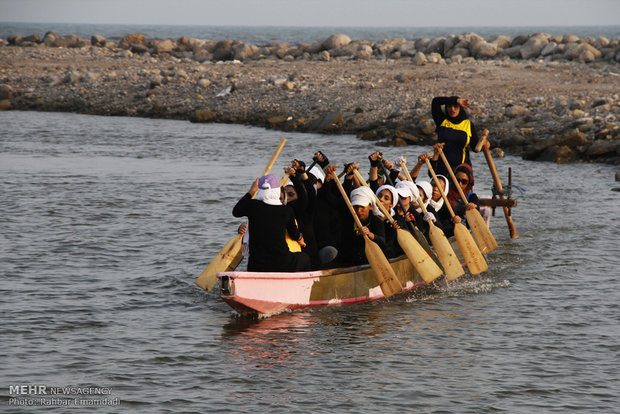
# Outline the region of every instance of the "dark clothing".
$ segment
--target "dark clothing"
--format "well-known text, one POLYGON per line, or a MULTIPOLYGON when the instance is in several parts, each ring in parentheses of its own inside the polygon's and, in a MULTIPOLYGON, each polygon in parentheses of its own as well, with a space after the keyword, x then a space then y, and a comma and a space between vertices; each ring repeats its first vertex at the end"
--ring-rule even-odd
MULTIPOLYGON (((328 246, 332 246, 338 249, 341 243, 341 235, 342 231, 341 224, 341 214, 338 207, 341 202, 341 197, 334 183, 327 180, 314 196, 313 205, 311 205, 314 230, 318 249, 328 246)), ((316 192, 313 188, 311 191, 316 192)))
POLYGON ((441 208, 437 211, 429 204, 427 211, 434 214, 436 220, 434 224, 443 231, 446 237, 450 237, 454 235, 454 222, 452 221, 452 217, 444 201, 441 208))
MULTIPOLYGON (((435 97, 432 101, 432 115, 435 123, 439 143, 445 143, 443 151, 452 169, 463 163, 471 165, 469 153, 469 147, 474 148, 478 142, 478 137, 476 129, 472 122, 468 118, 464 108, 460 108, 459 115, 454 118, 449 118, 441 107, 446 105, 449 106, 453 105, 458 106, 457 100, 457 96, 449 97, 435 97)), ((436 161, 431 161, 434 171, 438 174, 450 176, 442 160, 440 159, 436 161)))
POLYGON ((287 230, 292 240, 298 240, 301 234, 295 223, 294 213, 291 207, 284 205, 270 205, 258 200, 254 200, 250 194, 246 193, 242 199, 235 206, 232 212, 235 217, 247 216, 249 220, 248 230, 249 234, 249 250, 248 271, 267 272, 290 272, 310 270, 310 260, 308 255, 302 252, 294 253, 289 251, 285 238, 287 230))
POLYGON ((302 250, 310 255, 314 259, 317 255, 317 243, 313 226, 313 218, 309 206, 309 197, 306 186, 304 184, 297 176, 292 176, 290 179, 297 194, 297 199, 291 202, 288 202, 287 205, 293 208, 298 225, 300 231, 303 235, 306 246, 302 250))
MULTIPOLYGON (((365 252, 365 242, 364 238, 356 227, 354 219, 349 211, 349 220, 345 220, 343 223, 342 243, 337 257, 335 260, 341 265, 345 266, 365 264, 368 263, 365 252)), ((367 221, 361 224, 366 227, 375 235, 374 242, 385 252, 385 225, 381 219, 375 216, 371 212, 367 221)))
MULTIPOLYGON (((466 218, 466 206, 462 199, 458 199, 455 203, 454 208, 453 206, 454 213, 462 218, 462 223, 468 226, 466 218)), ((480 204, 478 196, 471 191, 466 195, 466 199, 470 202, 476 204, 477 210, 480 210, 480 204)))
POLYGON ((397 231, 388 220, 384 220, 385 236, 385 254, 387 258, 392 258, 400 256, 404 253, 398 241, 397 235, 397 231))

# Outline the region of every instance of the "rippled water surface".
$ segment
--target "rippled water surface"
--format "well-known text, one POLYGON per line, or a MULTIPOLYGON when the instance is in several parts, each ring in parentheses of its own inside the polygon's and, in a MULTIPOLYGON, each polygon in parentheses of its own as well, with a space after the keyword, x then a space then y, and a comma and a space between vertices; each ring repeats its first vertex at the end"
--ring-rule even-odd
MULTIPOLYGON (((613 192, 615 168, 605 165, 532 163, 513 157, 495 160, 503 179, 511 165, 515 183, 527 189, 513 213, 519 239, 511 240, 500 210, 491 225, 500 247, 488 256, 489 272, 429 288, 410 297, 385 303, 282 314, 260 320, 242 320, 216 295, 203 292, 192 283, 241 222, 230 215, 233 205, 261 172, 283 133, 240 126, 48 113, 0 112, 0 316, 1 393, 4 407, 10 412, 37 411, 41 408, 7 407, 18 396, 9 390, 11 385, 40 384, 50 387, 106 387, 122 407, 90 406, 88 412, 461 412, 620 412, 620 291, 619 192, 613 192)), ((273 171, 279 174, 286 162, 294 158, 309 159, 315 150, 324 150, 336 164, 354 160, 367 164, 366 157, 376 147, 352 136, 286 134, 288 141, 273 171)), ((490 176, 482 155, 474 154, 477 193, 490 193, 490 176)), ((427 147, 381 148, 389 159, 405 154, 413 161, 427 147)), ((55 405, 46 411, 67 413, 67 407, 55 405)))

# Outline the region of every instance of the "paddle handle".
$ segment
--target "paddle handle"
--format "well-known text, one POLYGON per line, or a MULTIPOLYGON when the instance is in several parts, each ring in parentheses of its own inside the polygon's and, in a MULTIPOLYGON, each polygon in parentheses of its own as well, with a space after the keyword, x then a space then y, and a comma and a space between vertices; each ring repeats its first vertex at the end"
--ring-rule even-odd
MULTIPOLYGON (((455 214, 443 190, 440 189, 440 193, 450 213, 452 218, 454 218, 455 214)), ((438 178, 428 159, 425 160, 428 169, 437 185, 438 187, 439 183, 438 178)))
POLYGON ((288 173, 285 173, 281 179, 279 183, 280 183, 280 187, 284 187, 288 181, 289 181, 290 177, 288 173))
MULTIPOLYGON (((375 199, 379 208, 388 221, 392 224, 394 223, 394 220, 387 210, 383 205, 375 193, 375 199)), ((368 187, 370 187, 359 172, 358 170, 354 170, 354 173, 357 178, 363 186, 368 187)))
MULTIPOLYGON (((333 177, 342 196, 348 208, 352 215, 357 226, 361 232, 363 226, 352 205, 345 191, 336 174, 332 172, 333 177)), ((367 236, 362 233, 365 239, 367 236)))
POLYGON ((282 138, 276 150, 272 156, 264 171, 262 175, 267 175, 273 166, 286 142, 286 138, 282 138))
POLYGON ((413 183, 413 180, 407 166, 406 161, 403 161, 401 165, 401 166, 408 181, 412 181, 413 183))
MULTIPOLYGON (((500 178, 499 176, 492 157, 488 148, 484 148, 484 154, 496 187, 500 193, 503 191, 500 178)), ((502 207, 507 224, 509 228, 510 236, 514 239, 518 237, 514 223, 508 207, 504 206, 502 207)), ((499 198, 503 200, 507 198, 502 194, 500 195, 499 198)))
POLYGON ((453 182, 459 193, 462 198, 463 202, 466 204, 468 203, 467 199, 459 184, 459 183, 446 157, 441 148, 438 149, 438 150, 441 157, 451 178, 452 178, 453 182))
POLYGON ((485 129, 482 136, 475 147, 475 152, 480 152, 482 148, 482 147, 487 140, 489 133, 488 129, 485 129))

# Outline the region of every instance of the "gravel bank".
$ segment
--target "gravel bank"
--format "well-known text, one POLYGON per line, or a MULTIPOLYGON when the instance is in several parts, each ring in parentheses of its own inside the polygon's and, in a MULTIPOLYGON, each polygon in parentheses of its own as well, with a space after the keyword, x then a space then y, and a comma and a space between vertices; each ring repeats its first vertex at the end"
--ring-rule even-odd
POLYGON ((470 114, 479 129, 489 128, 492 146, 528 159, 563 163, 581 161, 620 164, 620 65, 614 61, 585 62, 536 59, 529 60, 504 57, 492 59, 461 58, 432 63, 416 61, 414 57, 355 59, 349 57, 324 59, 285 59, 271 58, 243 61, 198 61, 169 54, 136 53, 114 46, 50 47, 32 42, 22 46, 9 46, 0 42, 0 109, 66 111, 90 114, 186 119, 196 122, 221 122, 246 124, 290 131, 356 134, 361 139, 377 141, 378 145, 430 145, 435 141, 434 126, 430 114, 430 101, 436 95, 458 95, 471 100, 470 114))

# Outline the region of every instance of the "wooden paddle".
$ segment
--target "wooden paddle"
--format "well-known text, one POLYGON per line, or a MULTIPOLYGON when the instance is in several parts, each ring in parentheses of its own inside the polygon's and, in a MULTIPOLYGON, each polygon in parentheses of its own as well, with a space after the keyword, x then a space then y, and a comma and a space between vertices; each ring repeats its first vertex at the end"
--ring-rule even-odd
MULTIPOLYGON (((465 226, 461 223, 455 223, 454 232, 457 242, 467 264, 470 273, 475 275, 487 270, 488 266, 484 257, 478 248, 473 238, 465 226)), ((455 215, 444 192, 440 188, 440 193, 453 219, 454 219, 455 215)), ((428 169, 436 183, 439 187, 439 181, 428 159, 424 161, 426 162, 428 169)))
MULTIPOLYGON (((384 296, 388 298, 397 293, 401 292, 403 288, 401 283, 383 252, 379 246, 365 235, 363 235, 365 242, 365 251, 366 257, 380 286, 384 296)), ((351 213, 360 232, 363 227, 343 187, 335 173, 331 173, 345 202, 351 213)))
MULTIPOLYGON (((194 283, 209 293, 217 282, 217 273, 224 271, 231 271, 235 269, 242 260, 242 234, 238 234, 228 241, 220 251, 216 255, 211 262, 203 271, 194 283)), ((262 175, 267 175, 271 169, 286 142, 286 138, 282 138, 279 145, 270 160, 262 175)))
MULTIPOLYGON (((501 182, 492 157, 490 151, 487 147, 483 145, 486 140, 488 134, 488 130, 485 130, 485 134, 476 147, 477 151, 483 150, 485 157, 493 178, 496 189, 500 192, 499 196, 501 200, 505 200, 507 198, 502 194, 501 194, 503 190, 501 182)), ((512 217, 509 208, 505 206, 502 207, 507 224, 509 228, 510 236, 514 239, 518 237, 512 217)))
MULTIPOLYGON (((478 209, 466 209, 465 215, 474 238, 482 254, 487 254, 496 249, 498 245, 486 222, 480 213, 478 209)), ((467 207, 468 201, 446 157, 441 148, 438 149, 438 150, 449 174, 465 205, 467 207)))
MULTIPOLYGON (((437 264, 441 263, 440 262, 434 251, 431 248, 431 247, 423 233, 410 221, 407 221, 408 226, 413 235, 418 242, 437 264)), ((389 175, 389 172, 383 162, 381 162, 387 182, 394 187, 394 184, 389 175)), ((403 211, 403 215, 407 213, 401 201, 399 199, 399 205, 403 211)))
MULTIPOLYGON (((418 272, 424 281, 428 284, 432 282, 443 273, 441 268, 436 264, 430 256, 408 231, 399 228, 396 230, 398 243, 418 272)), ((375 194, 378 207, 389 222, 393 224, 395 221, 375 194)), ((368 185, 358 170, 354 170, 354 173, 362 185, 368 187, 368 185)))
MULTIPOLYGON (((465 273, 461 263, 444 233, 441 229, 434 225, 433 221, 429 221, 429 236, 436 252, 439 260, 443 268, 448 281, 454 280, 465 273)), ((424 214, 428 213, 421 197, 418 197, 417 201, 424 214)), ((408 180, 413 181, 405 163, 403 167, 408 180)))

